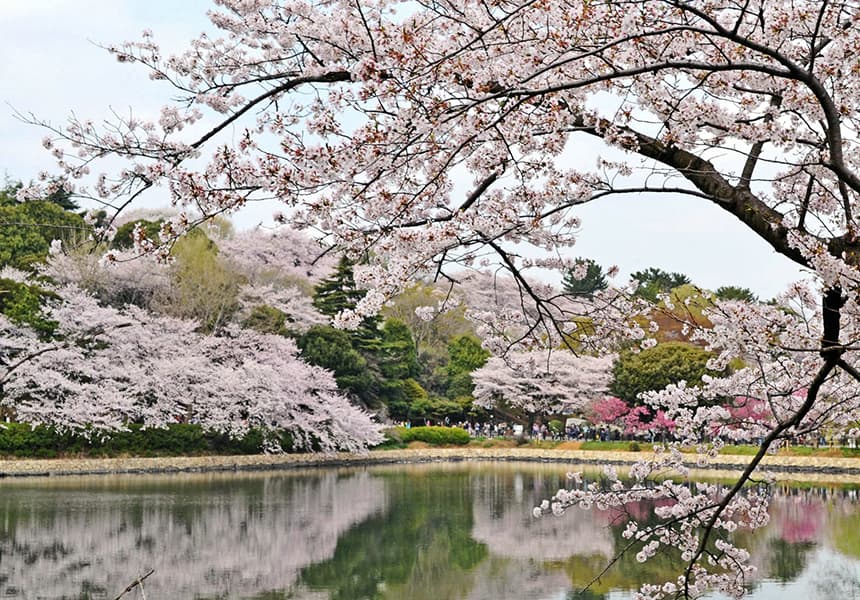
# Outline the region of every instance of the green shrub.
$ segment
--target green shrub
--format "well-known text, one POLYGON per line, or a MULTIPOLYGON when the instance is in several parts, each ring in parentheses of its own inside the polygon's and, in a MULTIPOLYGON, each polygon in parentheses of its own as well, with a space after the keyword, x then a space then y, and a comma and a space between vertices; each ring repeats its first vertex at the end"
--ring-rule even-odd
POLYGON ((631 452, 639 452, 641 449, 640 444, 634 441, 629 443, 628 450, 631 452))
MULTIPOLYGON (((220 454, 224 455, 257 454, 263 452, 265 436, 261 430, 251 430, 241 438, 232 438, 225 434, 205 430, 198 424, 172 424, 164 428, 146 428, 138 424, 128 425, 128 431, 113 432, 102 435, 95 433, 88 438, 81 434, 61 433, 50 427, 42 426, 32 427, 28 424, 16 423, 6 423, 0 430, 0 456, 51 458, 64 455, 81 455, 99 457, 106 457, 126 455, 139 456, 167 456, 220 454)), ((273 434, 285 452, 292 450, 292 441, 288 433, 273 434)))
POLYGON ((469 443, 470 439, 468 432, 460 428, 454 427, 426 426, 410 428, 400 428, 400 437, 403 443, 407 443, 413 441, 419 441, 434 445, 464 445, 469 443))
POLYGON ((396 449, 405 448, 406 446, 402 439, 402 432, 406 431, 406 428, 402 426, 398 426, 383 430, 384 439, 383 442, 374 447, 373 449, 396 449))

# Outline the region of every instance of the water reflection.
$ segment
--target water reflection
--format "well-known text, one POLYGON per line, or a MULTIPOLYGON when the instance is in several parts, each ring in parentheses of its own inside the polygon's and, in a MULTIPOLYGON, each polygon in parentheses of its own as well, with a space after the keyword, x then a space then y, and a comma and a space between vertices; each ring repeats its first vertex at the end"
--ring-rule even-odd
POLYGON ((124 478, 117 482, 90 481, 85 484, 4 486, 0 500, 0 589, 4 598, 114 598, 131 580, 151 567, 157 572, 145 582, 148 598, 226 598, 249 597, 262 591, 290 588, 302 567, 331 558, 341 535, 353 526, 384 510, 385 496, 383 482, 364 471, 347 474, 322 472, 303 476, 242 478, 124 478))
MULTIPOLYGON (((562 518, 532 519, 531 508, 564 483, 560 467, 540 465, 460 465, 407 466, 287 473, 63 479, 3 482, 0 486, 0 598, 88 599, 113 598, 136 576, 153 567, 157 571, 146 583, 147 598, 189 599, 242 598, 261 600, 296 598, 344 600, 451 599, 462 600, 627 598, 644 581, 661 581, 673 576, 677 567, 670 556, 658 556, 642 565, 626 555, 584 593, 576 592, 593 579, 625 543, 617 513, 574 510, 562 518)), ((763 530, 738 533, 738 541, 751 550, 759 574, 750 587, 754 598, 788 600, 795 598, 860 598, 860 507, 853 489, 820 487, 813 489, 778 489, 771 503, 771 524, 763 530)), ((638 504, 627 509, 647 519, 650 507, 638 504)))

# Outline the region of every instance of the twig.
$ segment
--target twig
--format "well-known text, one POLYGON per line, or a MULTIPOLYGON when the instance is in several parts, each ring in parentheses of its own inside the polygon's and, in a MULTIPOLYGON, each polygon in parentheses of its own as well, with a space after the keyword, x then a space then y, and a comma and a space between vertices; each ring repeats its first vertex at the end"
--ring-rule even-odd
POLYGON ((152 574, 154 573, 155 569, 150 569, 146 574, 140 577, 127 586, 114 600, 119 600, 127 593, 136 587, 140 586, 142 590, 142 582, 152 574))

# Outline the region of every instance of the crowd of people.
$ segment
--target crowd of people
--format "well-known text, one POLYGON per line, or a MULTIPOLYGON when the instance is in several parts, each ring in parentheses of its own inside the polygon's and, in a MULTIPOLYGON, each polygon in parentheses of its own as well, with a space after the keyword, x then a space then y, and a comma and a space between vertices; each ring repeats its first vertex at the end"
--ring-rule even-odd
POLYGON ((399 424, 408 428, 419 425, 430 426, 454 426, 466 430, 472 438, 514 438, 523 437, 536 440, 575 441, 656 441, 662 438, 662 434, 651 432, 642 433, 634 435, 625 433, 619 427, 602 424, 596 425, 581 419, 569 419, 565 425, 560 422, 535 422, 529 427, 519 423, 510 423, 502 421, 466 421, 452 422, 447 418, 438 422, 431 420, 424 420, 418 423, 406 421, 399 424))
MULTIPOLYGON (((522 424, 491 420, 486 422, 476 420, 452 422, 449 418, 439 420, 404 421, 397 424, 409 428, 415 426, 436 426, 457 427, 466 430, 472 438, 525 438, 541 441, 545 440, 562 441, 600 441, 604 442, 617 441, 659 442, 670 441, 674 438, 668 431, 650 430, 631 434, 614 425, 593 424, 583 419, 568 419, 564 425, 559 421, 551 422, 534 422, 530 427, 522 424)), ((857 439, 849 436, 829 436, 821 434, 799 437, 792 445, 815 447, 833 447, 858 448, 857 439)), ((757 445, 762 440, 750 440, 757 445)))

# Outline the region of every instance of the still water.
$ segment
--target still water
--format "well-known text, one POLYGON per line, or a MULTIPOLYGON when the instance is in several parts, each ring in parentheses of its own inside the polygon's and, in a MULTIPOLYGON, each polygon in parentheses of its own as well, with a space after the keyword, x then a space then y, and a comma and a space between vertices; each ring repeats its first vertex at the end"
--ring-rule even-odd
MULTIPOLYGON (((533 519, 532 508, 564 483, 564 466, 480 463, 376 467, 294 472, 74 478, 5 481, 0 484, 0 599, 113 599, 137 576, 156 569, 143 585, 148 600, 235 599, 392 600, 625 599, 644 581, 662 581, 672 576, 671 565, 659 557, 642 565, 627 556, 586 593, 577 592, 615 555, 623 540, 609 513, 575 510, 560 518, 533 519)), ((860 503, 854 488, 818 485, 804 488, 780 488, 772 502, 770 526, 743 538, 758 568, 758 578, 750 584, 752 599, 860 599, 860 503)), ((123 599, 142 597, 137 589, 123 599)))

